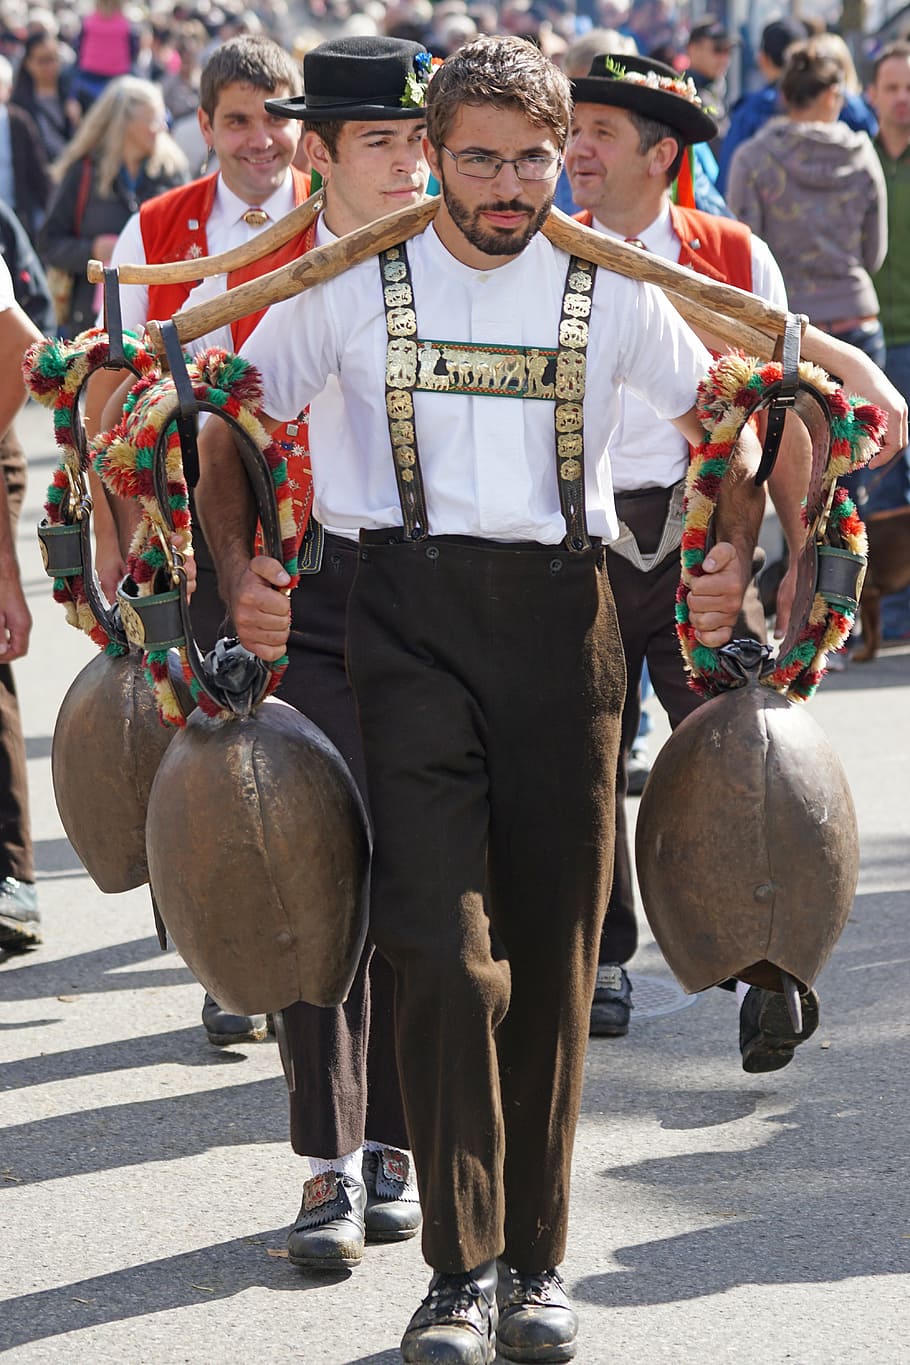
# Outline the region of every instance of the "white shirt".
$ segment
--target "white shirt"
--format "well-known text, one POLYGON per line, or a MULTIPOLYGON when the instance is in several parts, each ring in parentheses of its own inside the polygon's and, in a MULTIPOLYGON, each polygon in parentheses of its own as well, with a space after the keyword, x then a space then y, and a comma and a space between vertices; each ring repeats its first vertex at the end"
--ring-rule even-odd
POLYGON ((6 261, 0 255, 0 312, 7 310, 16 303, 13 282, 6 261))
MULTIPOLYGON (((321 392, 329 375, 337 374, 343 403, 331 431, 315 405, 310 416, 310 452, 320 516, 328 527, 354 538, 360 528, 377 529, 401 524, 385 405, 386 325, 378 260, 373 258, 320 286, 272 307, 242 349, 263 375, 265 412, 280 421, 290 420, 321 392)), ((498 541, 530 540, 556 545, 566 535, 558 498, 552 401, 414 392, 415 414, 431 534, 466 534, 498 541)), ((693 406, 697 386, 711 357, 658 290, 601 270, 595 284, 584 409, 588 527, 592 535, 613 538, 617 532, 607 447, 620 416, 619 384, 628 383, 665 419, 679 417, 693 406)), ((447 251, 432 226, 408 243, 420 339, 555 348, 568 258, 538 234, 519 257, 489 272, 464 266, 447 251)))
MULTIPOLYGON (((689 460, 688 446, 681 434, 668 423, 656 421, 653 410, 630 392, 623 393, 621 424, 610 448, 615 492, 621 492, 654 487, 670 487, 686 476, 689 460)), ((783 310, 787 307, 786 290, 780 270, 766 243, 753 234, 751 240, 752 292, 783 310)), ((681 243, 673 230, 669 206, 665 204, 661 214, 639 237, 648 252, 665 260, 678 264, 681 243)), ((611 230, 595 219, 593 225, 596 230, 613 239, 621 239, 621 235, 611 230)))
MULTIPOLYGON (((293 210, 294 204, 293 180, 289 170, 281 187, 261 206, 269 214, 269 221, 261 227, 254 227, 244 222, 242 216, 250 206, 229 189, 219 174, 212 209, 205 227, 208 255, 216 255, 245 243, 293 210)), ((146 285, 124 285, 120 285, 120 293, 123 329, 141 334, 148 319, 148 289, 146 285)), ((111 264, 115 266, 123 264, 138 265, 147 263, 139 216, 137 212, 129 220, 123 229, 113 250, 111 264)), ((227 276, 221 275, 203 282, 192 291, 183 306, 188 307, 205 297, 224 292, 227 276)), ((103 326, 103 318, 99 317, 97 325, 103 326)))

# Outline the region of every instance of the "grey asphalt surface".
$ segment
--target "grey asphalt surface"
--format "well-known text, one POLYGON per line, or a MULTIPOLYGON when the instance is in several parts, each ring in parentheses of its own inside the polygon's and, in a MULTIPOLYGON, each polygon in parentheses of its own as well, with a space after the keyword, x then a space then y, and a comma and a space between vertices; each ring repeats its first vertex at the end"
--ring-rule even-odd
MULTIPOLYGON (((32 531, 54 463, 48 415, 30 407, 20 421, 31 459, 30 497, 20 539, 21 562, 35 619, 32 653, 16 667, 26 726, 44 946, 0 963, 0 1346, 16 1362, 307 1362, 311 1365, 394 1365, 401 1333, 426 1286, 418 1242, 370 1248, 356 1273, 319 1279, 295 1271, 281 1255, 307 1173, 288 1146, 285 1090, 275 1043, 213 1050, 198 1024, 202 993, 176 954, 159 952, 145 890, 105 897, 86 876, 63 834, 53 801, 48 760, 55 717, 66 686, 94 652, 53 603, 32 531)), ((750 1077, 740 1067, 734 997, 717 990, 689 1001, 679 993, 646 929, 633 969, 638 1007, 627 1039, 592 1041, 574 1168, 570 1241, 564 1272, 582 1320, 578 1360, 586 1365, 710 1362, 895 1364, 910 1360, 910 1202, 907 1155, 910 1064, 910 852, 907 839, 910 646, 903 644, 827 680, 810 712, 844 754, 859 813, 864 862, 855 910, 820 982, 822 1025, 785 1071, 750 1077)))

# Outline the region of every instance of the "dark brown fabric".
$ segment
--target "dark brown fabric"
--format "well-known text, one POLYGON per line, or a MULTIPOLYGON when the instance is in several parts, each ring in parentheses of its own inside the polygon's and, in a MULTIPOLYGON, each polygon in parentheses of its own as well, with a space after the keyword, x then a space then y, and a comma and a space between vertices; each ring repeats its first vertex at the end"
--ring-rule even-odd
MULTIPOLYGON (((392 1024, 394 981, 389 967, 368 944, 346 1003, 336 1010, 299 1003, 282 1012, 293 1065, 293 1084, 290 1089, 291 1143, 296 1153, 327 1159, 357 1150, 365 1138, 404 1149, 409 1146, 400 1093, 392 1024)), ((318 574, 302 577, 292 596, 292 629, 288 647, 289 666, 277 694, 305 714, 326 733, 345 758, 365 798, 364 764, 354 703, 345 668, 345 629, 347 600, 357 563, 357 545, 327 534, 322 569, 318 574)))
POLYGON ((598 939, 611 874, 614 778, 625 673, 602 550, 571 556, 559 547, 501 545, 443 536, 412 544, 372 532, 362 536, 361 561, 349 605, 348 662, 358 706, 374 821, 373 937, 396 971, 396 1037, 407 1118, 424 1211, 423 1252, 434 1269, 463 1271, 502 1253, 525 1271, 540 1271, 562 1261, 565 1245, 571 1154, 579 1106, 598 939))
MULTIPOLYGON (((648 573, 642 572, 621 556, 608 550, 607 563, 617 611, 628 680, 622 719, 622 739, 616 778, 616 842, 613 882, 600 945, 599 962, 626 963, 636 951, 638 934, 635 910, 635 885, 625 811, 628 757, 638 731, 640 716, 639 688, 645 659, 657 699, 666 711, 673 729, 700 704, 700 698, 689 688, 675 629, 675 598, 680 576, 679 550, 674 551, 648 573)), ((644 490, 616 497, 618 515, 634 532, 643 554, 655 552, 663 530, 671 489, 644 490)), ((765 639, 764 615, 756 587, 751 583, 734 635, 765 639)))
MULTIPOLYGON (((11 665, 0 663, 0 879, 9 876, 32 883, 35 878, 29 811, 26 752, 21 719, 11 665)), ((14 429, 10 427, 0 442, 0 457, 10 510, 11 526, 14 542, 26 486, 26 459, 14 429)))

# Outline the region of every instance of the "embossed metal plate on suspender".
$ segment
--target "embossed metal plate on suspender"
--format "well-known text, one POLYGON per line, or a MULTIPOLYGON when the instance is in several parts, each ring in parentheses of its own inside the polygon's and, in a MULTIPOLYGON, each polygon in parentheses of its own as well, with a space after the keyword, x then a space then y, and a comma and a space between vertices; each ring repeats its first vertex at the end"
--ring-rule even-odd
POLYGON ((586 359, 596 266, 573 256, 570 261, 563 294, 559 333, 559 349, 556 366, 554 422, 556 434, 556 457, 560 506, 566 526, 565 546, 572 554, 591 549, 586 523, 584 477, 584 431, 583 404, 586 382, 586 359))
POLYGON ((428 536, 428 520, 416 433, 413 394, 418 372, 417 324, 410 269, 405 246, 401 244, 382 252, 379 257, 388 337, 385 382, 386 410, 398 493, 406 538, 417 541, 428 536))

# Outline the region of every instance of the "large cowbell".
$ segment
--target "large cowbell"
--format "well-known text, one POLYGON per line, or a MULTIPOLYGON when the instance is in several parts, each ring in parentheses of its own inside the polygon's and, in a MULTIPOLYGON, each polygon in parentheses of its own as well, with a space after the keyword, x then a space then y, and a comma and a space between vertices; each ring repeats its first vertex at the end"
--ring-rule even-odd
POLYGON ((105 893, 123 892, 144 884, 148 879, 145 839, 146 808, 154 774, 174 732, 159 722, 155 700, 143 675, 141 656, 132 651, 119 657, 100 653, 76 676, 61 705, 54 730, 51 764, 56 805, 68 839, 97 886, 105 893))
POLYGON ((224 1008, 243 1014, 275 1012, 301 999, 318 1006, 337 1006, 347 996, 366 936, 370 842, 364 806, 344 759, 321 731, 292 707, 271 697, 246 717, 214 719, 197 710, 174 739, 157 772, 149 801, 146 831, 151 885, 163 920, 180 953, 195 976, 224 1008))
POLYGON ((658 945, 686 992, 697 992, 732 977, 772 990, 787 990, 786 972, 804 991, 811 986, 830 954, 850 914, 858 879, 859 847, 855 811, 843 765, 822 731, 803 709, 757 681, 753 673, 747 684, 704 703, 678 726, 656 759, 642 798, 636 833, 636 862, 644 908, 658 945))

